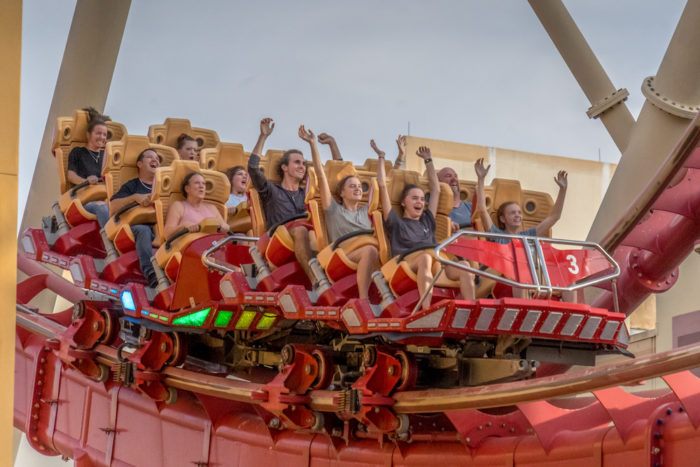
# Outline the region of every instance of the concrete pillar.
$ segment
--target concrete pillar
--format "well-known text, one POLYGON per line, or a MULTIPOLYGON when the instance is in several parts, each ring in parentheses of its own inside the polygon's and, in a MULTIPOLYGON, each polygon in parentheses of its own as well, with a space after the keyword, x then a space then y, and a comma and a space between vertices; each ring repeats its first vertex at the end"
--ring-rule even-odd
POLYGON ((530 5, 545 29, 591 104, 587 114, 592 118, 600 118, 620 151, 624 151, 628 144, 634 123, 634 119, 624 102, 629 93, 624 89, 616 89, 567 10, 560 0, 529 0, 530 5))
POLYGON ((10 465, 14 462, 13 431, 15 320, 16 287, 15 278, 17 248, 16 243, 19 140, 22 16, 22 0, 6 0, 3 5, 0 23, 0 100, 2 107, 0 114, 0 139, 3 149, 0 153, 1 166, 0 175, 0 184, 3 188, 3 201, 0 205, 0 269, 6 272, 0 276, 0 312, 2 316, 0 328, 0 465, 10 465))

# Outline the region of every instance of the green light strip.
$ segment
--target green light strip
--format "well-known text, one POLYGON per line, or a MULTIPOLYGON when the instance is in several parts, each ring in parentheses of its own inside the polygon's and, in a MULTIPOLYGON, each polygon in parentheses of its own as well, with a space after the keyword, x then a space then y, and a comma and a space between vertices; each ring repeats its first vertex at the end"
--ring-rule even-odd
POLYGON ((199 327, 203 325, 207 318, 211 308, 206 308, 177 318, 172 321, 173 325, 192 326, 199 327))
POLYGON ((229 323, 233 314, 233 312, 231 311, 219 310, 218 314, 214 323, 215 327, 224 327, 228 326, 229 323))

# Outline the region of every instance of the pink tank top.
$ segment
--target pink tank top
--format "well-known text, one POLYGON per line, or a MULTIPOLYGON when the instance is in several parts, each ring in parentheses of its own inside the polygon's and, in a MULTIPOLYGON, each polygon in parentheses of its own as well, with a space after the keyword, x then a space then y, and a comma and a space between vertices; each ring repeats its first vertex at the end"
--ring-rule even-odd
POLYGON ((197 224, 207 218, 216 218, 216 208, 210 204, 204 203, 200 204, 198 209, 195 208, 187 202, 183 200, 184 211, 181 220, 181 225, 187 226, 197 224))

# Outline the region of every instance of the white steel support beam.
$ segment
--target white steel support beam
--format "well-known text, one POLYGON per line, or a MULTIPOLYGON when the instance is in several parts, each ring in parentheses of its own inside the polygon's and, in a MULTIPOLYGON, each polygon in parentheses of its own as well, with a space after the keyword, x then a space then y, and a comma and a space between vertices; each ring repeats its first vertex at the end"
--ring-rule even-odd
POLYGON ((633 197, 647 192, 653 194, 654 190, 645 190, 664 160, 669 155, 700 108, 700 32, 700 0, 689 0, 684 10, 656 75, 650 84, 648 77, 642 84, 643 92, 648 97, 641 110, 627 148, 624 152, 588 236, 588 240, 597 242, 609 249, 615 247, 621 239, 622 234, 639 215, 648 200, 645 196, 633 197))
POLYGON ((530 5, 553 42, 591 104, 586 114, 591 118, 600 118, 619 150, 623 152, 627 147, 635 121, 624 101, 629 94, 626 89, 616 89, 567 10, 560 0, 529 0, 530 5))

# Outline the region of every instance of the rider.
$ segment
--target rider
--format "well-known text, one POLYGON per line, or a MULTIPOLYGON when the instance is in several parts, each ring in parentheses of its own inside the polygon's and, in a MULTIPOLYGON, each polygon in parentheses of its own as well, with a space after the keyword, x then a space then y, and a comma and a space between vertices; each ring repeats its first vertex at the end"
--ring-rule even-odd
MULTIPOLYGON (((560 170, 554 180, 559 187, 559 191, 553 207, 549 215, 536 226, 522 231, 522 209, 516 201, 508 201, 503 203, 498 207, 496 215, 498 227, 495 226, 486 208, 484 182, 490 166, 484 167, 484 158, 476 160, 475 169, 478 178, 477 187, 477 208, 485 230, 494 233, 503 233, 530 236, 544 236, 561 217, 568 184, 566 171, 560 170)), ((496 238, 491 241, 504 244, 511 243, 509 238, 496 238)))
MULTIPOLYGON (((336 197, 340 203, 332 196, 321 161, 314 133, 310 130, 306 130, 302 124, 299 129, 299 137, 310 144, 313 162, 317 175, 322 207, 325 214, 326 225, 331 242, 347 234, 360 230, 373 230, 369 217, 367 205, 360 206, 363 192, 361 181, 355 175, 348 175, 339 182, 336 188, 336 197)), ((370 285, 372 271, 380 269, 378 249, 370 244, 348 253, 348 258, 357 263, 357 274, 358 294, 360 299, 367 299, 370 285)))
MULTIPOLYGON (((383 163, 385 153, 378 148, 373 139, 370 144, 377 154, 379 159, 377 179, 379 187, 384 222, 388 230, 391 243, 392 254, 396 256, 421 246, 435 246, 435 216, 438 208, 439 196, 431 197, 425 210, 425 195, 422 189, 416 185, 408 184, 403 188, 400 198, 404 211, 402 218, 392 209, 391 200, 386 185, 386 175, 383 163)), ((434 259, 427 251, 421 251, 407 258, 413 271, 417 276, 417 286, 421 297, 428 293, 422 304, 423 309, 430 308, 432 291, 428 291, 433 275, 432 268, 434 259)), ((459 281, 462 298, 466 300, 473 300, 475 296, 473 275, 467 271, 448 265, 444 271, 449 280, 459 281)), ((431 192, 438 193, 439 183, 432 161, 430 148, 421 146, 416 153, 425 162, 431 192)))
MULTIPOLYGON (((156 171, 162 161, 161 157, 155 150, 148 148, 140 153, 137 159, 138 177, 130 180, 123 184, 110 200, 110 208, 112 213, 116 213, 120 209, 131 202, 136 202, 144 207, 152 205, 151 194, 156 171)), ((157 279, 150 260, 153 253, 152 246, 154 236, 152 224, 139 224, 130 226, 134 235, 135 247, 139 261, 141 271, 151 287, 157 287, 157 279)))
MULTIPOLYGON (((276 168, 277 173, 281 180, 279 184, 269 181, 259 167, 260 157, 265 142, 274 129, 274 123, 271 118, 263 118, 260 123, 260 135, 250 155, 248 163, 248 170, 253 186, 259 193, 265 215, 267 228, 284 221, 293 216, 306 213, 305 198, 305 191, 300 185, 306 174, 306 168, 301 150, 291 149, 284 153, 276 168)), ((315 278, 308 262, 313 257, 309 234, 306 228, 302 226, 298 226, 288 229, 294 243, 295 255, 300 265, 308 277, 314 282, 315 278)))
POLYGON ((198 172, 190 172, 185 177, 182 184, 182 193, 186 200, 175 202, 168 211, 164 228, 163 235, 167 238, 182 229, 187 228, 191 232, 197 232, 201 230, 200 222, 205 219, 212 218, 216 219, 219 223, 219 230, 227 233, 230 229, 222 217, 219 211, 212 205, 205 202, 206 194, 206 181, 203 175, 198 172))
MULTIPOLYGON (((86 147, 76 147, 71 150, 68 160, 67 180, 73 184, 78 185, 87 181, 91 186, 102 182, 101 175, 104 162, 104 150, 108 134, 106 122, 107 117, 103 116, 93 108, 83 109, 88 112, 87 141, 86 147)), ((104 201, 92 201, 84 205, 85 210, 95 215, 101 228, 109 221, 109 211, 107 205, 104 201)))

